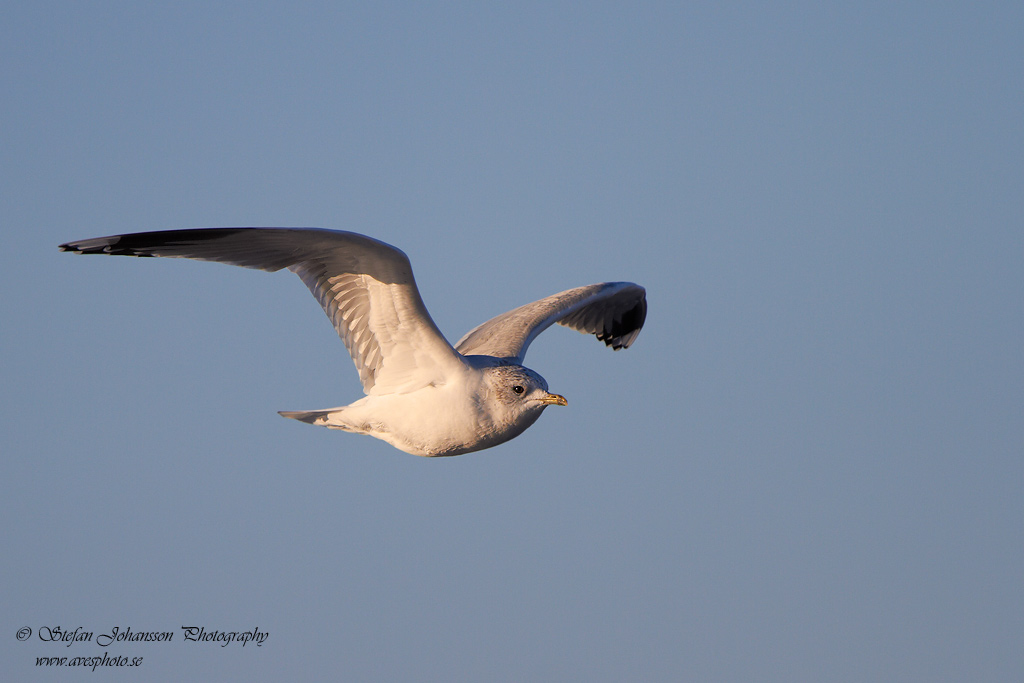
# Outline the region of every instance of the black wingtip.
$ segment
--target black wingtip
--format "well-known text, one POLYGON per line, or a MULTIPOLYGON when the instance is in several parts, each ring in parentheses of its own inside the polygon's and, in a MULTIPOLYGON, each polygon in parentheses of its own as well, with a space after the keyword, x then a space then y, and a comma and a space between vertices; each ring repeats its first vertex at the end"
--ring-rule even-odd
POLYGON ((634 342, 643 326, 646 318, 647 308, 646 297, 642 296, 633 308, 625 312, 621 316, 617 316, 611 321, 611 325, 596 335, 598 339, 614 350, 626 349, 634 342))
POLYGON ((162 248, 196 244, 225 237, 254 228, 196 228, 186 229, 125 234, 74 241, 59 245, 59 250, 80 254, 101 254, 146 257, 158 256, 153 252, 162 248))
POLYGON ((73 241, 59 245, 59 250, 63 252, 69 252, 79 254, 108 253, 113 253, 111 247, 121 239, 121 236, 111 236, 109 237, 104 237, 73 241))

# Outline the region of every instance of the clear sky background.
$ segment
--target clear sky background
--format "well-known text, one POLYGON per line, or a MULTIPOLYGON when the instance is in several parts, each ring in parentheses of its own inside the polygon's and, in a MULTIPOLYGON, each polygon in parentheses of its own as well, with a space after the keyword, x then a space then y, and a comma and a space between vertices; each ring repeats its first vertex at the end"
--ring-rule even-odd
POLYGON ((6 680, 67 680, 74 673, 35 669, 36 656, 143 656, 140 670, 90 674, 127 680, 562 681, 1021 681, 1024 671, 1024 7, 1019 3, 215 3, 7 2, 0 11, 0 324, 2 387, 0 667, 6 680), (632 348, 618 353, 562 327, 542 334, 525 359, 568 399, 515 441, 481 453, 434 461, 404 454, 378 441, 282 420, 275 411, 344 405, 361 395, 355 370, 321 310, 295 276, 173 260, 82 257, 57 252, 61 241, 142 230, 239 225, 321 227, 360 231, 401 247, 411 258, 427 308, 451 341, 490 316, 565 288, 605 280, 633 280, 648 287, 648 324, 632 348), (36 638, 39 627, 177 631, 175 643, 59 646, 36 638), (180 642, 183 625, 271 633, 261 648, 180 642))

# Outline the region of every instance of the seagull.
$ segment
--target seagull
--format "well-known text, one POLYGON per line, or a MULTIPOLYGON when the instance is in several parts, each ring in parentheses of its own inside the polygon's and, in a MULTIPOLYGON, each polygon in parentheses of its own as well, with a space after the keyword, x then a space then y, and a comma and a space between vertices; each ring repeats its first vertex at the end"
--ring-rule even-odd
POLYGON ((539 334, 554 323, 594 336, 616 351, 631 346, 647 317, 645 288, 629 282, 609 282, 570 289, 508 311, 472 329, 453 347, 442 335, 428 313, 417 288, 408 256, 396 247, 358 233, 311 228, 198 228, 117 235, 64 243, 58 249, 72 253, 181 258, 212 261, 273 272, 286 268, 299 276, 323 308, 353 360, 366 396, 343 407, 305 411, 280 411, 282 416, 319 426, 375 437, 405 452, 421 456, 454 456, 493 447, 517 436, 534 423, 546 407, 568 405, 564 396, 549 392, 545 378, 522 364, 527 348, 539 334))

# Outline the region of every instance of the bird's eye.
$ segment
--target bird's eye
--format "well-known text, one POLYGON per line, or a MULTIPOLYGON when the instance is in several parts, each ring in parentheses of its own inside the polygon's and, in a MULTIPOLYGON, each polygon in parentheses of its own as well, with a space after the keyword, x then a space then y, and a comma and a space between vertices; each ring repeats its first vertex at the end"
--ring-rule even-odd
POLYGON ((513 392, 518 395, 522 395, 523 394, 525 390, 523 386, 521 385, 514 385, 512 388, 513 392))

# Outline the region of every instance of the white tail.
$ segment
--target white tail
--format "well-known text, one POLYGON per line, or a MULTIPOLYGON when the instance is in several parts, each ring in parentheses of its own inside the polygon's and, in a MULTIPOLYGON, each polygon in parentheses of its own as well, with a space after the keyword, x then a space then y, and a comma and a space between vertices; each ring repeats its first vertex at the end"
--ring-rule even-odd
POLYGON ((310 424, 322 426, 327 426, 328 415, 334 410, 326 410, 302 411, 279 411, 280 415, 287 418, 294 419, 310 424))

